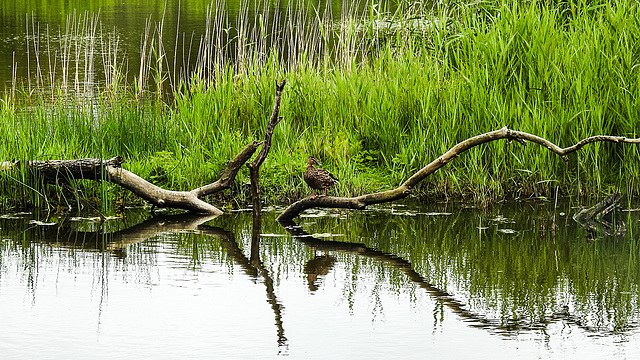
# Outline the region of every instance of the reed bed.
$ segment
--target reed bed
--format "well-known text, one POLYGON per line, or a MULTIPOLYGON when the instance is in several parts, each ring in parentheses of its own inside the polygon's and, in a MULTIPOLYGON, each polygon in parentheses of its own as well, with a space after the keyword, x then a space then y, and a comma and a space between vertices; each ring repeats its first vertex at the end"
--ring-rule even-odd
MULTIPOLYGON (((67 28, 44 46, 39 39, 31 42, 33 77, 13 83, 0 104, 0 159, 33 159, 125 156, 128 169, 171 189, 189 189, 214 180, 226 161, 252 139, 261 139, 273 103, 274 79, 287 79, 281 110, 284 120, 276 128, 272 150, 262 169, 264 193, 270 203, 281 202, 309 194, 301 178, 307 156, 314 155, 342 181, 334 193, 350 196, 394 187, 461 140, 505 126, 539 135, 565 147, 591 135, 605 134, 637 137, 640 88, 640 10, 632 0, 571 2, 525 1, 442 2, 429 7, 420 2, 404 1, 392 5, 374 2, 343 2, 343 9, 333 9, 330 2, 319 7, 301 0, 297 5, 243 2, 234 23, 221 1, 212 3, 203 22, 206 32, 198 39, 182 34, 169 45, 163 34, 163 24, 149 21, 141 41, 141 64, 132 75, 116 34, 101 29, 98 14, 70 15, 67 28)), ((472 149, 424 182, 417 193, 438 198, 466 198, 484 202, 509 197, 597 196, 612 189, 638 195, 639 150, 631 145, 593 144, 566 162, 542 148, 497 142, 472 149)), ((0 192, 3 206, 69 202, 68 194, 4 174, 0 180, 0 192)), ((108 185, 79 184, 85 195, 101 198, 108 206, 128 195, 108 185)), ((242 172, 227 201, 243 202, 248 175, 242 172)))

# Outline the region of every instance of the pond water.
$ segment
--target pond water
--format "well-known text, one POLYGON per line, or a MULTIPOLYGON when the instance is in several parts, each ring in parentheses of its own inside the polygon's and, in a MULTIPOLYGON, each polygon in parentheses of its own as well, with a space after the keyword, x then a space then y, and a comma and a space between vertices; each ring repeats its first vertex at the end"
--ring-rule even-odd
POLYGON ((571 217, 578 209, 546 203, 509 203, 481 209, 456 205, 398 204, 359 211, 307 211, 293 223, 281 225, 274 220, 281 209, 270 209, 255 225, 249 211, 235 211, 216 218, 167 213, 151 216, 145 209, 130 209, 123 215, 102 221, 89 217, 63 218, 27 213, 6 214, 0 217, 0 351, 5 359, 85 357, 98 358, 279 358, 471 358, 601 358, 634 359, 640 357, 638 248, 637 239, 639 213, 619 212, 617 225, 625 223, 624 235, 606 235, 581 229, 571 217))
MULTIPOLYGON (((204 55, 199 51, 205 48, 224 47, 223 57, 236 61, 240 53, 266 53, 273 42, 289 43, 287 36, 293 34, 300 43, 309 43, 310 33, 294 35, 305 29, 305 25, 319 20, 328 23, 339 20, 345 10, 350 13, 359 14, 376 1, 347 2, 322 0, 284 0, 276 2, 261 0, 207 0, 191 1, 171 0, 149 1, 130 0, 126 1, 101 0, 97 1, 56 0, 44 2, 0 0, 0 92, 13 88, 13 79, 26 87, 48 88, 53 83, 58 87, 68 83, 104 83, 106 75, 116 68, 131 80, 138 75, 142 62, 155 70, 168 71, 167 78, 184 77, 195 69, 196 58, 212 56, 213 49, 206 50, 204 55), (235 49, 240 27, 246 37, 244 49, 235 49), (162 53, 163 64, 159 69, 156 57, 147 59, 144 56, 158 56, 162 53), (270 39, 260 46, 258 38, 270 39)), ((379 5, 371 5, 375 9, 380 9, 379 5)))

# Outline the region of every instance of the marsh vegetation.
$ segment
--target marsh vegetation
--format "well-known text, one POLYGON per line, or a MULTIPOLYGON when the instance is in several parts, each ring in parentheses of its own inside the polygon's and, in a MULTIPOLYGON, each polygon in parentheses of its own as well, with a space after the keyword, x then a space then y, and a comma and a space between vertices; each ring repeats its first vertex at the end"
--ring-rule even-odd
MULTIPOLYGON (((59 30, 28 20, 28 64, 16 63, 14 69, 29 68, 26 78, 14 77, 7 85, 0 106, 0 159, 21 160, 125 157, 126 168, 161 186, 177 190, 193 189, 216 178, 227 161, 251 140, 260 139, 271 109, 274 79, 288 79, 280 110, 284 120, 276 127, 272 149, 262 168, 263 193, 272 204, 310 194, 301 178, 307 157, 315 156, 341 180, 336 192, 346 196, 393 188, 461 140, 505 126, 544 137, 564 147, 591 135, 604 134, 637 137, 638 118, 640 21, 637 2, 622 0, 611 2, 546 2, 534 0, 427 4, 416 2, 344 4, 341 9, 331 2, 243 3, 234 8, 215 1, 202 12, 203 35, 196 38, 178 31, 168 40, 162 22, 147 22, 140 41, 139 65, 134 72, 117 32, 101 26, 99 14, 73 13, 59 30)), ((449 198, 468 198, 480 201, 512 198, 596 195, 615 189, 633 195, 638 193, 639 158, 637 147, 595 143, 565 161, 538 148, 508 145, 500 141, 471 149, 448 167, 420 183, 418 194, 449 198)), ((28 179, 1 174, 2 207, 38 205, 59 201, 63 206, 78 204, 81 200, 28 179)), ((132 200, 128 194, 108 184, 76 183, 84 198, 102 198, 104 208, 132 200)), ((240 172, 234 188, 221 201, 231 204, 244 203, 249 172, 240 172)), ((176 14, 164 13, 162 19, 176 14)))
POLYGON ((467 358, 501 349, 498 356, 638 357, 639 322, 637 220, 639 158, 636 144, 593 142, 564 159, 542 142, 523 147, 507 134, 532 134, 564 148, 597 134, 638 138, 640 39, 640 14, 637 1, 584 1, 500 0, 459 2, 295 1, 165 1, 151 4, 152 17, 134 15, 138 1, 66 2, 48 13, 33 2, 0 2, 0 15, 6 24, 21 23, 25 31, 4 42, 23 42, 0 60, 11 59, 0 104, 0 283, 3 296, 1 348, 10 356, 25 356, 25 342, 32 357, 112 353, 114 348, 127 355, 254 357, 286 355, 323 358, 430 355, 467 358), (224 210, 205 216, 129 207, 141 200, 108 181, 80 180, 70 172, 55 172, 56 187, 29 171, 29 160, 106 158, 161 188, 186 192, 211 185, 246 145, 263 138, 274 104, 274 82, 287 79, 268 157, 259 156, 263 216, 251 216, 249 172, 244 165, 227 192, 211 194, 203 200, 224 210), (283 222, 281 204, 312 195, 302 179, 308 157, 314 156, 340 180, 330 194, 346 197, 402 188, 412 177, 465 139, 484 139, 480 134, 507 135, 451 155, 447 166, 409 183, 412 192, 426 202, 406 198, 384 206, 371 201, 363 211, 309 210, 283 222), (102 23, 115 7, 125 7, 120 20, 136 24, 134 32, 102 23), (584 227, 580 214, 596 214, 604 205, 613 218, 584 227), (606 201, 588 210, 578 207, 615 190, 615 206, 606 201), (508 202, 504 198, 538 200, 508 202))

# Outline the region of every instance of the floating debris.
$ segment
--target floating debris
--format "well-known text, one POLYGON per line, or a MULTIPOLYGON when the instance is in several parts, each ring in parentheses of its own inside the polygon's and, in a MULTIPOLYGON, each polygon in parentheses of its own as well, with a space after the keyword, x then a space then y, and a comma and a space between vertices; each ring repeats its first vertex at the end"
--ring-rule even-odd
POLYGON ((116 217, 107 218, 95 217, 89 217, 91 218, 83 217, 72 217, 68 220, 73 221, 83 221, 96 222, 100 222, 104 220, 112 219, 116 219, 116 217))
POLYGON ((18 212, 16 213, 0 215, 0 219, 21 219, 28 215, 32 215, 32 213, 30 212, 18 212))
POLYGON ((392 207, 391 212, 392 215, 403 216, 417 216, 418 214, 417 212, 408 210, 399 211, 395 211, 392 207))
POLYGON ((344 236, 344 234, 340 234, 322 233, 316 233, 312 234, 312 237, 319 238, 327 238, 339 236, 344 236))
POLYGON ((300 217, 309 218, 315 218, 320 217, 333 216, 333 212, 329 211, 319 210, 317 211, 311 211, 304 214, 300 215, 300 217))
POLYGON ((55 222, 49 223, 37 220, 32 220, 28 223, 31 224, 39 226, 54 226, 58 224, 58 223, 55 222))
POLYGON ((515 223, 515 220, 505 217, 502 215, 498 215, 494 218, 490 220, 497 224, 504 224, 515 223))
POLYGON ((512 229, 505 228, 503 229, 498 229, 498 232, 501 232, 505 234, 513 234, 517 233, 517 231, 512 229))
POLYGON ((401 210, 399 211, 393 208, 392 208, 387 212, 389 212, 393 215, 402 216, 410 216, 414 217, 419 215, 430 216, 448 216, 452 214, 453 213, 445 212, 421 212, 410 210, 401 210))

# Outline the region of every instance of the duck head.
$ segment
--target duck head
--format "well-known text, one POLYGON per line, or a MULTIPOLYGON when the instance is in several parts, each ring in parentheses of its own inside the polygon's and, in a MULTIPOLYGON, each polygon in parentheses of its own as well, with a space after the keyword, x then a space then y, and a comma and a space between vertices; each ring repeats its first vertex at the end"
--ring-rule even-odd
POLYGON ((309 157, 307 162, 307 166, 311 166, 316 165, 320 166, 320 164, 316 158, 311 156, 312 157, 309 157))

